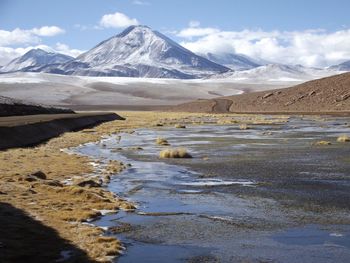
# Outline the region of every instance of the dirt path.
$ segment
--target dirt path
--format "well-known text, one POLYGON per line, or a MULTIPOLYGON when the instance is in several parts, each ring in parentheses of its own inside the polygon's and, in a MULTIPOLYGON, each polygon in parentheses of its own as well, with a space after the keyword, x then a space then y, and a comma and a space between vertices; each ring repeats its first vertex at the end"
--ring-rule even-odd
POLYGON ((212 112, 217 113, 222 113, 229 112, 230 108, 232 104, 232 101, 227 99, 214 99, 215 104, 212 108, 212 112))

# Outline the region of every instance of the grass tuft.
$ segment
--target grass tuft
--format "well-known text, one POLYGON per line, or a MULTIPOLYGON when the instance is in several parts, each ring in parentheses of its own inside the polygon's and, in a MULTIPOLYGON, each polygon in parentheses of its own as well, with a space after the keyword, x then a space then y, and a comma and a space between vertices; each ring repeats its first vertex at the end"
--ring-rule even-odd
POLYGON ((177 124, 176 123, 175 128, 179 128, 184 129, 186 128, 186 126, 182 124, 177 124))
POLYGON ((342 135, 337 138, 337 142, 349 142, 350 141, 350 137, 346 135, 342 135))
POLYGON ((156 143, 157 145, 168 146, 170 145, 168 141, 166 139, 159 137, 156 139, 156 143))
POLYGON ((192 157, 187 151, 187 149, 183 148, 176 148, 172 149, 168 148, 170 149, 166 149, 160 152, 160 158, 192 158, 192 157))
POLYGON ((240 124, 239 127, 240 130, 245 130, 249 129, 249 128, 247 124, 240 124))
POLYGON ((322 141, 315 142, 314 145, 319 146, 331 145, 331 142, 330 141, 326 141, 322 140, 322 141))

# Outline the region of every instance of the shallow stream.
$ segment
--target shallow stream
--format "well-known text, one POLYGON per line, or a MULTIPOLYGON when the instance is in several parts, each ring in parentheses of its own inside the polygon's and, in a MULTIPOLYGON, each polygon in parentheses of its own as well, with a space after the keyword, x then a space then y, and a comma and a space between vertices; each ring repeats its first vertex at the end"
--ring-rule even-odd
MULTIPOLYGON (((132 165, 113 177, 108 189, 137 204, 137 210, 133 212, 121 212, 104 216, 93 223, 99 226, 108 227, 131 224, 131 230, 117 235, 126 246, 125 254, 117 259, 117 262, 317 262, 350 262, 350 228, 348 224, 332 223, 309 219, 304 222, 300 218, 313 212, 286 207, 280 196, 296 195, 302 199, 287 197, 298 205, 306 202, 333 202, 319 192, 320 184, 332 196, 342 196, 344 203, 350 201, 349 163, 338 158, 349 153, 349 145, 334 143, 327 148, 313 147, 312 143, 319 140, 335 140, 341 134, 350 134, 350 119, 329 117, 322 120, 314 120, 295 116, 287 121, 270 124, 251 125, 250 129, 240 130, 238 125, 195 125, 182 129, 162 127, 153 130, 147 129, 138 129, 132 134, 124 133, 105 138, 98 143, 90 143, 77 147, 74 151, 100 161, 117 160, 132 165), (160 151, 166 147, 155 144, 157 137, 167 138, 172 147, 185 147, 195 158, 170 160, 158 158, 160 151), (291 174, 299 175, 291 178, 291 174), (307 189, 312 185, 312 191, 307 189)), ((334 209, 346 218, 348 209, 336 205, 334 209)), ((322 218, 322 213, 315 216, 322 218)))

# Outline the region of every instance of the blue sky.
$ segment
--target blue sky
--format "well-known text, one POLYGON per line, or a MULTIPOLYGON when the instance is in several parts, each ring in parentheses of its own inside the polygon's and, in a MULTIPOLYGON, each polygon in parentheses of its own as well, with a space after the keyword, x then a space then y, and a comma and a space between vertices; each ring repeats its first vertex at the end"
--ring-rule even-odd
MULTIPOLYGON (((262 34, 260 38, 278 39, 278 46, 283 47, 293 40, 283 32, 297 32, 304 33, 311 30, 319 30, 314 34, 328 36, 336 32, 344 32, 350 28, 350 20, 349 16, 350 0, 296 0, 292 1, 272 0, 178 0, 174 1, 166 0, 64 0, 57 1, 38 0, 0 0, 0 29, 6 38, 15 37, 6 33, 17 29, 24 30, 34 38, 21 41, 13 41, 13 44, 0 40, 0 46, 18 50, 39 45, 45 45, 57 49, 58 44, 64 45, 68 49, 76 50, 74 54, 91 48, 101 41, 122 31, 124 27, 116 26, 101 26, 101 20, 104 15, 120 13, 132 21, 149 26, 165 34, 196 52, 202 52, 197 48, 205 43, 209 37, 218 36, 224 32, 226 42, 236 41, 237 37, 231 35, 228 40, 228 32, 239 32, 250 31, 249 41, 256 42, 260 39, 251 39, 251 35, 257 32, 264 32, 269 34, 262 34), (35 28, 39 29, 46 26, 54 26, 63 30, 54 33, 35 33, 35 28), (189 28, 197 28, 186 33, 180 33, 189 28), (278 36, 272 32, 280 32, 278 36)), ((347 50, 331 59, 319 58, 309 59, 309 64, 326 64, 338 60, 343 56, 348 56, 347 50)), ((234 51, 264 58, 260 51, 245 50, 236 44, 231 47, 226 46, 225 51, 234 51)), ((215 52, 219 47, 212 47, 215 52)), ((2 57, 0 53, 0 66, 2 57)), ((242 40, 241 34, 238 39, 242 40)))

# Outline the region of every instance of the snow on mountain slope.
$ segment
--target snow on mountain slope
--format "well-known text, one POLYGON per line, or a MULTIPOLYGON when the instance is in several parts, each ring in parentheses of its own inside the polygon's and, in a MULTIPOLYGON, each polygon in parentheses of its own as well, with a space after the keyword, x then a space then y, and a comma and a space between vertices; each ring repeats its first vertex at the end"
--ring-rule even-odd
MULTIPOLYGON (((119 76, 142 77, 171 78, 198 78, 228 71, 229 69, 197 55, 186 49, 160 33, 151 29, 146 26, 131 26, 118 35, 112 37, 102 42, 95 47, 71 61, 57 68, 66 74, 75 75, 104 76, 119 76)), ((46 69, 45 72, 52 72, 53 69, 46 69)))
POLYGON ((329 67, 329 69, 333 70, 344 71, 350 71, 350 60, 348 61, 346 61, 340 64, 329 67))
POLYGON ((75 58, 69 56, 57 53, 49 52, 45 51, 41 49, 33 49, 24 54, 24 55, 13 60, 6 65, 1 68, 0 70, 3 72, 26 71, 40 71, 40 68, 48 65, 65 63, 75 58))
POLYGON ((206 58, 214 62, 225 66, 233 70, 246 70, 254 68, 261 66, 261 64, 260 64, 253 59, 247 56, 238 54, 230 53, 223 53, 217 54, 211 53, 208 53, 204 54, 199 54, 206 58))
POLYGON ((292 81, 299 82, 332 75, 345 71, 350 70, 350 63, 346 62, 326 69, 308 68, 298 65, 266 64, 266 61, 259 61, 243 55, 228 53, 217 54, 211 53, 205 54, 204 57, 197 55, 181 46, 172 40, 158 32, 146 26, 131 26, 119 34, 104 41, 75 59, 71 57, 56 53, 52 53, 39 49, 33 49, 22 56, 13 60, 7 65, 0 68, 0 73, 13 72, 35 72, 52 73, 66 75, 95 76, 111 76, 149 78, 196 79, 200 78, 221 79, 228 79, 232 82, 259 83, 292 81))
POLYGON ((289 86, 289 83, 257 84, 235 83, 227 79, 213 80, 194 79, 186 80, 179 79, 115 77, 70 76, 57 74, 18 72, 0 75, 0 96, 4 96, 32 101, 38 103, 57 105, 156 105, 172 105, 194 100, 212 98, 237 94, 247 92, 279 88, 289 86))
POLYGON ((261 66, 253 69, 242 71, 228 72, 223 74, 219 74, 211 77, 220 79, 223 78, 238 82, 253 83, 280 82, 299 82, 335 75, 341 73, 341 72, 335 70, 329 69, 309 68, 299 65, 268 64, 268 65, 261 66))

